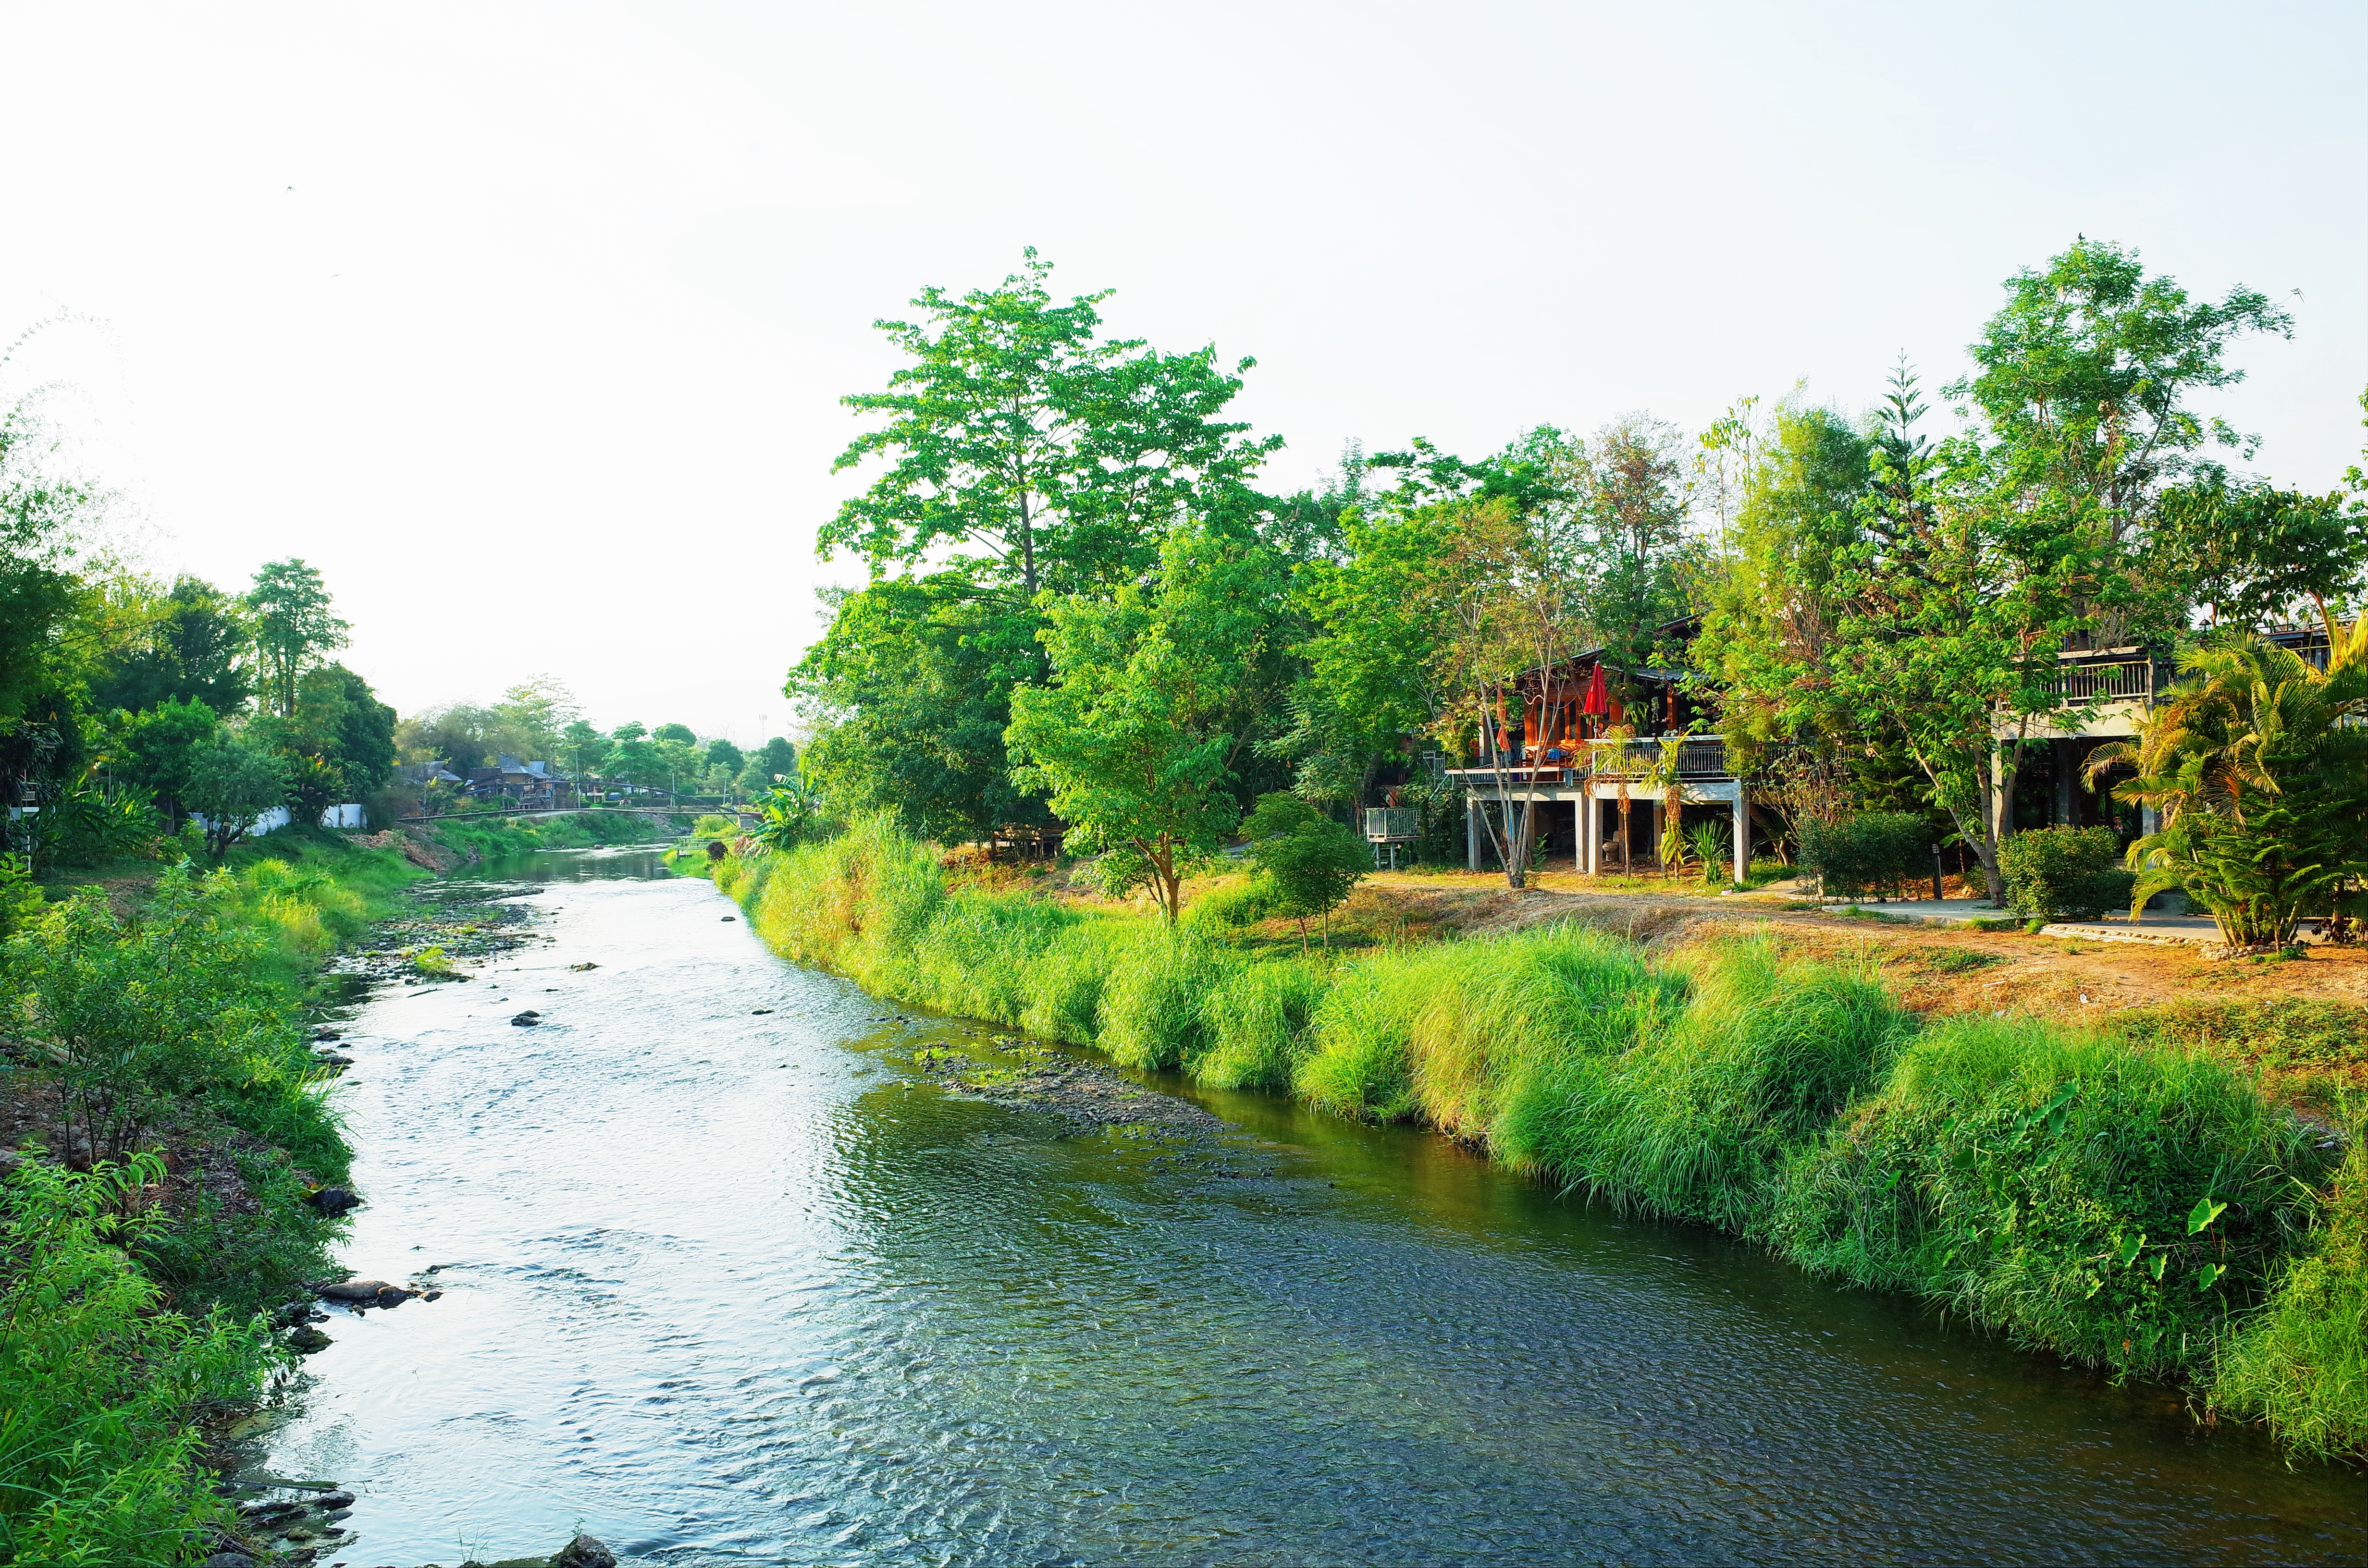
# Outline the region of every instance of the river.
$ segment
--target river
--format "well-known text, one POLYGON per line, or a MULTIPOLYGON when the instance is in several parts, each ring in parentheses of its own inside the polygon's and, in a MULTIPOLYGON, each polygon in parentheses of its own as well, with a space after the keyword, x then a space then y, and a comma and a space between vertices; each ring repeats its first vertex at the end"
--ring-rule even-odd
POLYGON ((547 854, 478 870, 527 883, 540 937, 461 984, 381 987, 345 1024, 355 1065, 340 1091, 365 1197, 344 1257, 360 1274, 434 1279, 442 1299, 330 1319, 302 1410, 272 1440, 270 1468, 357 1491, 350 1543, 323 1557, 363 1568, 548 1551, 580 1526, 628 1557, 671 1563, 1491 1564, 1776 1562, 2350 1562, 2368 1557, 2368 1488, 2355 1472, 2284 1462, 2255 1433, 2198 1430, 2172 1392, 2106 1382, 1983 1339, 1912 1303, 1830 1288, 1719 1236, 1591 1211, 1420 1132, 1350 1125, 1268 1096, 1187 1091, 1231 1124, 1213 1142, 1110 1132, 1070 1137, 1038 1110, 951 1094, 907 1061, 916 1045, 991 1052, 994 1030, 877 1002, 844 981, 775 960, 710 884, 667 875, 652 851, 547 854))

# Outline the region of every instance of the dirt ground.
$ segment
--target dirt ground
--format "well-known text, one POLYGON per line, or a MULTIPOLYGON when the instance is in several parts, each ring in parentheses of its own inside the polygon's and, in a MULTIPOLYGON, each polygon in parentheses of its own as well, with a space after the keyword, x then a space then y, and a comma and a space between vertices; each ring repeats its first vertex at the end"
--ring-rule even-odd
POLYGON ((1500 873, 1377 873, 1357 896, 1378 906, 1360 924, 1377 923, 1395 911, 1414 937, 1473 934, 1574 917, 1628 933, 1657 948, 1725 931, 1772 929, 1786 945, 1815 953, 1864 955, 1877 962, 1918 1010, 1942 1014, 2005 1010, 2096 1019, 2115 1011, 2195 996, 2219 1003, 2300 998, 2368 1004, 2368 949, 2312 948, 2306 959, 2264 962, 2206 959, 2187 944, 2065 938, 1863 918, 1784 907, 1796 900, 1770 894, 1709 896, 1584 891, 1587 878, 1550 872, 1519 893, 1505 888, 1500 873))

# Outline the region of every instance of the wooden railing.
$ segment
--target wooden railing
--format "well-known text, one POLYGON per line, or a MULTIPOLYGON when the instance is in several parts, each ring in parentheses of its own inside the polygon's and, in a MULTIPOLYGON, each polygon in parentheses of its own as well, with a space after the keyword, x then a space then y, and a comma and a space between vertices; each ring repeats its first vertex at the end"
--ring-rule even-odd
POLYGON ((2148 657, 2111 662, 2069 665, 2061 670, 2049 687, 2060 705, 2127 700, 2151 701, 2155 694, 2155 663, 2148 657))

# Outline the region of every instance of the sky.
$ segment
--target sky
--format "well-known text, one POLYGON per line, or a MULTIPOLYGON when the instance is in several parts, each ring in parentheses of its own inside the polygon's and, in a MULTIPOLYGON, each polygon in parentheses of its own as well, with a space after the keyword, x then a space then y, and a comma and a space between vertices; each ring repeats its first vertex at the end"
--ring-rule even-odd
POLYGON ((862 570, 814 558, 814 530, 864 479, 831 464, 860 426, 837 399, 882 386, 897 359, 871 325, 926 285, 991 286, 1036 246, 1071 292, 1110 288, 1112 333, 1257 360, 1237 411, 1289 443, 1267 472, 1272 490, 1316 483, 1352 438, 1380 449, 1416 435, 1476 455, 1542 422, 1586 431, 1638 410, 1696 431, 1742 394, 1868 404, 1903 352, 1933 390, 1952 379, 2007 278, 2086 236, 2123 244, 2200 296, 2257 287, 2293 311, 2294 335, 2240 347, 2247 381, 2208 405, 2263 437, 2256 472, 2324 490, 2358 457, 2368 360, 2368 5, 1556 4, 825 5, 498 0, 211 5, 0 0, 0 144, 11 148, 0 256, 1 397, 34 397, 149 568, 242 585, 263 561, 298 554, 321 569, 354 633, 347 661, 405 712, 556 674, 600 724, 677 722, 746 743, 795 725, 782 676, 823 628, 814 591, 862 570))

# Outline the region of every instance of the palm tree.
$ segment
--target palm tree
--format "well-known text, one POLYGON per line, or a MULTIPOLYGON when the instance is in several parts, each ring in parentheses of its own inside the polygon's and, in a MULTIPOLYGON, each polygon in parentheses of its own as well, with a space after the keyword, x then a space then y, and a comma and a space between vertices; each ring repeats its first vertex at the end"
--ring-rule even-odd
POLYGON ((2368 875, 2368 631, 2365 616, 2345 631, 2329 619, 2330 661, 2324 674, 2290 650, 2253 636, 2209 642, 2180 655, 2180 668, 2189 676, 2142 724, 2138 740, 2099 748, 2087 766, 2090 781, 2114 764, 2130 764, 2139 776, 2115 788, 2115 798, 2153 807, 2160 825, 2130 846, 2127 862, 2137 874, 2132 914, 2157 892, 2180 888, 2211 912, 2226 944, 2234 949, 2282 948, 2291 943, 2300 921, 2314 912, 2344 915, 2359 896, 2350 889, 2368 875))

